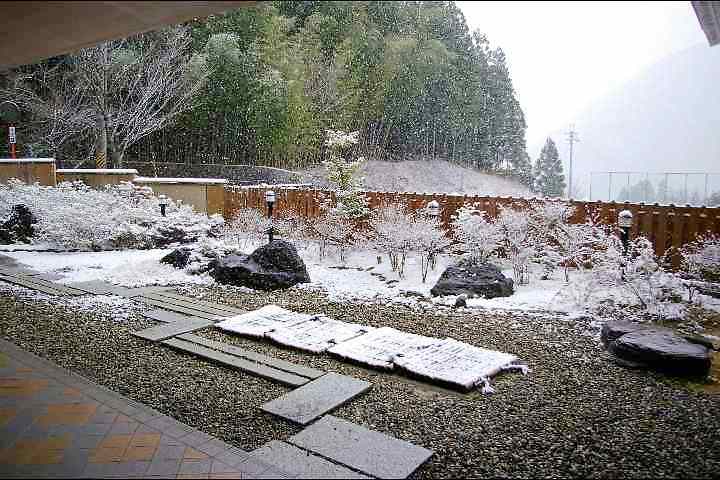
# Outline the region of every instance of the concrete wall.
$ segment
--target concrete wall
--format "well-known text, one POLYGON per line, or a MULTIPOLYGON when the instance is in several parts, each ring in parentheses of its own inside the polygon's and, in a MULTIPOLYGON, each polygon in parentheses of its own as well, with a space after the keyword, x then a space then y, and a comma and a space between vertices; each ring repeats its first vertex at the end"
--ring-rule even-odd
POLYGON ((183 204, 191 204, 196 211, 210 214, 224 214, 226 180, 222 179, 167 178, 145 177, 138 177, 132 182, 137 185, 149 186, 156 195, 163 194, 174 200, 182 200, 183 204))
POLYGON ((15 178, 29 184, 37 182, 41 185, 49 185, 56 186, 55 159, 49 158, 32 158, 30 159, 0 159, 0 183, 7 183, 8 179, 15 178))
POLYGON ((126 167, 137 169, 141 175, 149 177, 182 177, 205 178, 226 178, 229 183, 237 185, 257 185, 262 183, 273 184, 289 184, 301 181, 300 176, 295 172, 287 170, 269 167, 249 165, 199 164, 173 163, 158 163, 154 164, 147 162, 126 162, 126 167))
POLYGON ((58 169, 56 173, 57 183, 65 181, 71 182, 80 180, 87 185, 96 188, 101 188, 107 185, 116 185, 125 182, 133 181, 139 173, 134 169, 58 169))

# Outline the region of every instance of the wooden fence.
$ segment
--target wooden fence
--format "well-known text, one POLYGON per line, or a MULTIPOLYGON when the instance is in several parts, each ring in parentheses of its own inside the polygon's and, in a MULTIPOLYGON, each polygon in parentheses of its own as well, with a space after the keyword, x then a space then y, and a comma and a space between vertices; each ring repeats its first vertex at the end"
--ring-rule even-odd
MULTIPOLYGON (((569 201, 576 207, 571 223, 583 223, 590 215, 607 225, 616 225, 619 212, 626 209, 633 213, 633 226, 631 230, 631 239, 642 234, 652 242, 658 255, 662 255, 673 247, 680 247, 695 239, 698 234, 709 233, 720 234, 720 208, 633 203, 569 201)), ((264 197, 265 190, 273 188, 277 198, 273 216, 294 215, 310 219, 321 214, 320 199, 325 196, 335 199, 331 191, 271 187, 267 188, 227 186, 225 198, 225 217, 230 220, 240 208, 267 209, 264 197)), ((502 206, 527 207, 534 199, 502 197, 384 192, 365 192, 371 209, 394 203, 405 204, 411 211, 425 208, 429 201, 436 200, 440 205, 441 211, 440 218, 446 229, 450 229, 451 218, 459 208, 466 204, 476 204, 492 218, 497 216, 502 206)))

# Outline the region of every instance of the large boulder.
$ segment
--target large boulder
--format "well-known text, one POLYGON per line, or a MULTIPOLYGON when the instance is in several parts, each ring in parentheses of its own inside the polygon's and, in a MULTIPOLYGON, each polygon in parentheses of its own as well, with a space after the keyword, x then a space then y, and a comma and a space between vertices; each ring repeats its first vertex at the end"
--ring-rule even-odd
POLYGON ((616 358, 621 365, 638 368, 648 368, 679 375, 696 376, 706 376, 711 366, 711 355, 708 346, 696 342, 672 330, 667 328, 622 321, 607 322, 602 328, 601 339, 616 358))
POLYGON ((249 255, 229 255, 219 260, 211 274, 218 282, 268 291, 288 288, 300 283, 306 283, 311 280, 303 261, 292 244, 281 240, 276 240, 259 248, 249 255))
POLYGON ((190 260, 192 253, 191 249, 178 249, 174 250, 170 253, 160 259, 160 263, 171 265, 176 268, 181 269, 186 268, 190 260))
POLYGON ((470 297, 475 296, 481 296, 486 298, 505 297, 513 295, 513 280, 504 276, 498 267, 489 263, 476 263, 466 259, 447 268, 442 274, 436 285, 431 290, 431 295, 438 296, 460 295, 464 294, 470 297))
POLYGON ((37 223, 37 220, 28 207, 22 204, 18 204, 13 206, 12 212, 8 218, 0 224, 0 244, 9 244, 19 242, 28 243, 34 232, 33 224, 37 223))

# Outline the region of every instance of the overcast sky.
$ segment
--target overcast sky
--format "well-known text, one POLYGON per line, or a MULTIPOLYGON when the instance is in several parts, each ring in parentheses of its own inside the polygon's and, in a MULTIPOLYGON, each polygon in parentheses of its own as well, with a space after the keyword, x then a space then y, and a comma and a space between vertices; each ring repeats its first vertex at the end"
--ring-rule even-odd
POLYGON ((546 135, 559 128, 565 128, 578 111, 614 87, 619 86, 662 57, 706 41, 689 1, 675 2, 472 2, 458 1, 457 5, 462 9, 471 30, 478 29, 487 35, 491 45, 501 47, 507 56, 513 82, 528 124, 528 147, 531 158, 536 158, 546 135))

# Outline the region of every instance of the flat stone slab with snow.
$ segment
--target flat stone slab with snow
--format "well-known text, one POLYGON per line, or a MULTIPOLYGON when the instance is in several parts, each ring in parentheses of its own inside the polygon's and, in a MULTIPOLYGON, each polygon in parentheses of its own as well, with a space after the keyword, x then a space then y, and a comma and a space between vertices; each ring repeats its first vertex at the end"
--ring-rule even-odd
POLYGON ((313 318, 313 315, 297 313, 282 308, 276 305, 268 305, 257 310, 232 317, 220 322, 216 324, 216 327, 229 332, 255 337, 263 337, 268 333, 282 327, 287 327, 307 321, 313 318))
POLYGON ((328 415, 289 439, 290 443, 377 478, 406 478, 431 457, 434 452, 413 444, 335 417, 328 415))
POLYGON ((364 334, 375 328, 357 324, 338 321, 324 316, 319 316, 300 323, 279 327, 267 333, 266 337, 281 344, 314 353, 321 353, 336 345, 364 334))
POLYGON ((368 382, 330 372, 323 376, 262 406, 262 410, 299 424, 305 425, 340 406, 369 389, 372 385, 368 382))
POLYGON ((213 322, 205 319, 190 317, 183 319, 179 319, 171 323, 166 323, 131 333, 135 336, 156 342, 164 340, 174 336, 204 328, 213 324, 213 322))
POLYGON ((329 461, 321 457, 284 442, 274 440, 264 445, 250 454, 250 458, 255 459, 274 466, 283 471, 292 471, 295 478, 324 479, 369 479, 370 477, 329 461))

